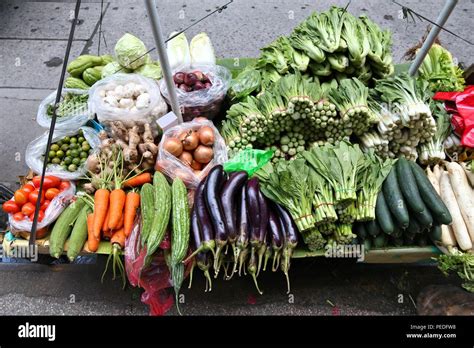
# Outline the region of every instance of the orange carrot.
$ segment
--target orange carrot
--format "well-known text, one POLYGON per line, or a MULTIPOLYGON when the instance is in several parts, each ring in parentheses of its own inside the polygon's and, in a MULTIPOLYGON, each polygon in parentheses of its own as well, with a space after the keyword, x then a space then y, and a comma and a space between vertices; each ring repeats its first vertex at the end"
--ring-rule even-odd
POLYGON ((140 194, 136 192, 132 191, 127 193, 124 212, 124 233, 127 238, 131 233, 137 210, 140 206, 140 194))
POLYGON ((126 195, 124 191, 120 188, 116 188, 111 192, 110 197, 110 202, 109 206, 110 214, 109 223, 108 225, 109 229, 117 229, 120 222, 121 216, 123 214, 123 210, 125 203, 126 195))
POLYGON ((106 229, 106 230, 102 232, 102 240, 106 240, 106 241, 110 240, 113 235, 115 231, 115 230, 106 229))
POLYGON ((118 244, 119 247, 120 245, 120 249, 124 249, 125 247, 125 241, 126 237, 125 236, 124 230, 125 229, 121 228, 114 233, 111 239, 111 245, 118 244))
POLYGON ((116 228, 116 230, 117 230, 123 227, 124 225, 124 213, 122 212, 120 220, 116 228))
POLYGON ((110 210, 109 208, 106 215, 106 219, 105 217, 104 222, 102 226, 102 232, 105 232, 109 230, 108 226, 110 217, 110 210))
POLYGON ((106 189, 102 188, 95 191, 94 197, 94 218, 93 227, 94 235, 96 239, 100 240, 100 234, 104 221, 106 217, 109 204, 109 200, 110 192, 106 189))
POLYGON ((94 234, 93 226, 94 218, 94 213, 92 213, 87 216, 87 223, 88 235, 87 246, 89 251, 93 252, 97 251, 99 244, 99 239, 96 238, 94 234))
POLYGON ((146 183, 151 183, 152 181, 152 176, 150 173, 146 172, 130 178, 123 182, 123 186, 126 187, 135 187, 140 186, 146 183))

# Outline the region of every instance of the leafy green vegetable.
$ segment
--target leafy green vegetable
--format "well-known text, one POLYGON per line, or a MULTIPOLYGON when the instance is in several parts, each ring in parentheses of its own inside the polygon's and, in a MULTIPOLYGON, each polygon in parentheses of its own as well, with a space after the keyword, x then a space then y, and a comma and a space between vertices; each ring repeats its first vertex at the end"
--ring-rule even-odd
POLYGON ((464 90, 465 81, 462 76, 464 72, 454 63, 453 58, 450 52, 438 44, 433 44, 419 69, 419 78, 428 81, 430 88, 433 92, 442 91, 460 91, 464 90))
POLYGON ((439 269, 446 275, 454 271, 464 282, 462 285, 465 289, 471 292, 474 292, 474 254, 466 253, 459 251, 454 251, 449 255, 440 255, 437 260, 439 269))
POLYGON ((192 66, 207 65, 216 65, 216 59, 212 43, 210 39, 206 33, 202 32, 193 37, 190 44, 189 49, 191 60, 192 66))
POLYGON ((149 61, 149 54, 146 54, 147 50, 144 43, 138 38, 133 35, 126 33, 117 42, 115 46, 115 54, 119 63, 123 66, 129 69, 136 69, 141 66, 145 64, 149 61))
POLYGON ((233 101, 237 101, 242 100, 254 92, 259 90, 261 85, 262 80, 260 71, 255 67, 251 65, 246 67, 236 78, 232 80, 228 93, 230 97, 233 101))
POLYGON ((162 72, 161 67, 158 62, 154 62, 156 63, 151 63, 145 64, 134 70, 134 73, 136 73, 146 77, 158 80, 162 78, 162 72))
MULTIPOLYGON (((63 98, 58 105, 56 112, 57 117, 63 117, 67 116, 78 115, 87 111, 88 94, 80 94, 66 93, 63 98)), ((50 104, 47 108, 46 112, 48 116, 52 117, 54 105, 50 104)))

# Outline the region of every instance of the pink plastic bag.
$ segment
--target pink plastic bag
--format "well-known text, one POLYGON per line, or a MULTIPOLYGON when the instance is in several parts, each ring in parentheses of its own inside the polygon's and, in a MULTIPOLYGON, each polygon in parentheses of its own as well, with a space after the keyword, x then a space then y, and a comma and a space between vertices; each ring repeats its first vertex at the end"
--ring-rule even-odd
POLYGON ((153 258, 150 266, 141 272, 146 254, 146 248, 141 248, 140 231, 141 223, 136 223, 132 232, 126 242, 125 253, 125 266, 128 279, 131 285, 135 287, 139 286, 145 290, 141 297, 141 301, 149 306, 150 310, 150 315, 164 315, 172 306, 174 302, 171 289, 172 285, 170 278, 170 274, 161 250, 153 258))

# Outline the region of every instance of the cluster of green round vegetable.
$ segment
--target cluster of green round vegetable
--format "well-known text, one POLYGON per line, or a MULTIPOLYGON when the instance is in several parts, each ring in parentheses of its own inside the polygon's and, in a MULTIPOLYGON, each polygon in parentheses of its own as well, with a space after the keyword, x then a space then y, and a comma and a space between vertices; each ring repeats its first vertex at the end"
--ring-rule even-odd
POLYGON ((71 137, 67 136, 52 144, 48 156, 48 164, 60 165, 63 169, 74 173, 82 164, 84 164, 92 150, 91 146, 84 137, 82 130, 80 130, 77 135, 71 137))

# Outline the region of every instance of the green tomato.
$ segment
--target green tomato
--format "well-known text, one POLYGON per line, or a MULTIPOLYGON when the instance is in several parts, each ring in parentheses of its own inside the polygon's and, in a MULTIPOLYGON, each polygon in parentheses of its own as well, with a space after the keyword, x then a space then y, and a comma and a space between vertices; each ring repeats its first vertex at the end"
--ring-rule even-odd
POLYGON ((83 150, 80 154, 80 157, 83 158, 87 158, 88 157, 88 153, 84 151, 83 150))
POLYGON ((68 156, 66 157, 65 157, 64 161, 66 165, 68 165, 72 163, 72 158, 68 156))
POLYGON ((71 137, 70 140, 71 145, 73 143, 77 143, 77 138, 75 137, 71 137))
POLYGON ((64 157, 64 151, 60 150, 56 152, 56 156, 60 158, 64 157))
POLYGON ((50 150, 53 151, 57 151, 61 148, 56 144, 52 144, 50 150))
POLYGON ((77 165, 81 164, 80 163, 80 158, 77 157, 72 159, 72 164, 77 165))
POLYGON ((51 159, 55 157, 56 157, 56 152, 52 150, 51 150, 48 155, 49 158, 51 159))
POLYGON ((61 160, 60 158, 56 157, 54 158, 53 158, 51 162, 54 164, 60 164, 61 160))
POLYGON ((61 150, 63 151, 67 151, 69 149, 69 145, 68 144, 64 144, 61 146, 61 150))
POLYGON ((67 167, 68 171, 73 172, 75 172, 77 170, 77 166, 73 164, 71 164, 67 167))
POLYGON ((70 142, 70 138, 71 137, 67 136, 63 138, 62 141, 64 143, 69 143, 70 142))
POLYGON ((81 137, 78 138, 78 143, 82 143, 81 144, 85 141, 85 138, 81 136, 81 137))
POLYGON ((79 155, 79 151, 74 149, 74 150, 71 151, 71 156, 74 157, 78 157, 79 155))

